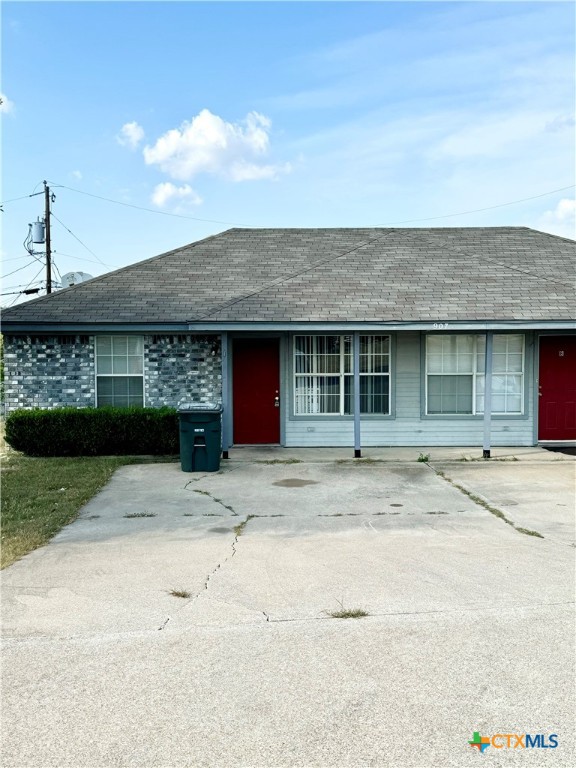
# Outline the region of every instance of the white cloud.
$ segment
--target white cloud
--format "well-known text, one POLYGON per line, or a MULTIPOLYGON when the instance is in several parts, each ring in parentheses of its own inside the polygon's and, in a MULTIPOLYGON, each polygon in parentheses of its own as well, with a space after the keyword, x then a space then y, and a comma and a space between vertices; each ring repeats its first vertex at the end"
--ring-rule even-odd
POLYGON ((119 144, 123 146, 127 146, 135 150, 144 137, 144 129, 136 122, 134 121, 129 123, 124 124, 116 138, 119 144))
POLYGON ((163 207, 171 200, 178 200, 185 201, 194 205, 201 205, 202 199, 188 184, 178 187, 168 181, 157 185, 154 190, 151 199, 153 203, 159 207, 163 207))
POLYGON ((547 123, 545 127, 546 130, 552 132, 556 132, 564 130, 569 129, 573 130, 576 124, 576 118, 572 115, 558 115, 552 120, 547 123))
POLYGON ((14 104, 4 93, 0 93, 0 113, 6 114, 11 113, 14 109, 14 104))
POLYGON ((185 121, 179 128, 171 129, 159 138, 153 146, 146 146, 143 152, 146 165, 156 165, 174 179, 188 180, 201 173, 216 175, 235 181, 269 179, 290 171, 289 164, 279 166, 258 162, 258 158, 265 156, 270 149, 269 132, 272 124, 268 117, 251 111, 241 123, 230 123, 204 109, 190 121, 185 121))
POLYGON ((549 210, 545 212, 537 224, 537 228, 544 231, 567 238, 576 239, 576 200, 567 198, 563 198, 553 210, 549 210))
POLYGON ((80 180, 84 177, 83 176, 80 170, 75 170, 71 172, 71 176, 76 179, 79 180, 80 180))

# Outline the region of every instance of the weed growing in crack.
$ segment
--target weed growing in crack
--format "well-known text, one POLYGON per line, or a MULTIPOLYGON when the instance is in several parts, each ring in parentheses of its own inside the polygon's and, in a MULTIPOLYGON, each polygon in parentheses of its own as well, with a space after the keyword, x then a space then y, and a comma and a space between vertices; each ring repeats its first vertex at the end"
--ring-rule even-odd
POLYGON ((357 608, 353 609, 344 607, 343 601, 337 601, 340 607, 330 611, 326 610, 322 612, 332 618, 345 619, 366 617, 370 614, 362 608, 357 608))
POLYGON ((224 508, 236 514, 232 506, 231 506, 224 504, 222 500, 218 498, 214 497, 212 497, 213 501, 219 504, 224 508))
POLYGON ((439 477, 441 477, 455 488, 459 490, 475 503, 488 511, 496 517, 500 519, 515 530, 526 535, 537 536, 535 537, 544 538, 544 536, 536 531, 518 526, 511 520, 499 509, 494 507, 482 498, 471 492, 445 475, 444 473, 434 470, 439 477))
POLYGON ((234 527, 234 531, 237 538, 242 535, 246 526, 249 521, 257 516, 254 515, 248 515, 246 519, 234 527))
POLYGON ((173 590, 169 590, 169 594, 172 596, 180 598, 188 599, 191 597, 191 593, 189 591, 181 589, 171 589, 173 590))
POLYGON ((282 460, 283 459, 266 460, 259 460, 254 463, 269 465, 287 465, 301 463, 303 461, 293 458, 282 460))
POLYGON ((417 462, 424 463, 428 463, 430 459, 430 454, 426 454, 420 453, 417 459, 417 462))
POLYGON ((155 513, 143 512, 140 513, 129 513, 124 515, 125 518, 151 518, 156 516, 157 515, 155 513))
POLYGON ((521 527, 515 526, 515 528, 517 531, 526 535, 542 538, 544 538, 544 536, 538 532, 534 530, 521 527))
POLYGON ((199 494, 211 497, 211 494, 207 491, 199 489, 193 489, 193 492, 199 494))

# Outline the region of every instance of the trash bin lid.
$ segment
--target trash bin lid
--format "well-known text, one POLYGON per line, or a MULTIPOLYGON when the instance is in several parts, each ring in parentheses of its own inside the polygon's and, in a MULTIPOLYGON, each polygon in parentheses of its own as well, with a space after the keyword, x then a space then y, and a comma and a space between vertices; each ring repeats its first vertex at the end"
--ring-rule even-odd
POLYGON ((178 413, 222 413, 222 406, 215 403, 190 402, 191 403, 181 403, 178 407, 178 413))

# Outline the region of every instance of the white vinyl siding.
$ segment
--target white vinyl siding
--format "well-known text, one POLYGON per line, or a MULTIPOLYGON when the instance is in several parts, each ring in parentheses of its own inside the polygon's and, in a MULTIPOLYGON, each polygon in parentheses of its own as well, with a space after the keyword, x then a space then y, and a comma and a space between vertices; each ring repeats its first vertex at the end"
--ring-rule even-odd
MULTIPOLYGON (((353 411, 352 336, 320 335, 316 336, 294 336, 294 415, 350 415, 353 411)), ((390 338, 386 336, 360 336, 360 413, 387 415, 390 411, 390 338)))
POLYGON ((143 389, 143 337, 139 336, 112 335, 96 337, 96 362, 97 406, 109 405, 118 407, 137 406, 143 406, 144 402, 143 389))
MULTIPOLYGON (((431 415, 481 415, 484 409, 485 357, 485 335, 462 334, 458 335, 427 335, 426 340, 426 414, 431 415)), ((494 335, 493 344, 492 400, 492 414, 521 415, 524 411, 523 397, 524 387, 524 336, 520 334, 494 335)))

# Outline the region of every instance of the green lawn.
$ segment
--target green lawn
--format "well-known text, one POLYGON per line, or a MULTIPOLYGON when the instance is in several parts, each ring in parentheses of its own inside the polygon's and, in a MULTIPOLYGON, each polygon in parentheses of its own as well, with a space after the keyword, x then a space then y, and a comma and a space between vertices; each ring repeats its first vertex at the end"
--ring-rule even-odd
POLYGON ((75 519, 80 508, 104 486, 118 467, 128 464, 142 463, 148 459, 141 457, 31 458, 9 451, 2 461, 1 538, 1 550, 0 567, 4 568, 27 553, 47 543, 62 527, 75 519))

